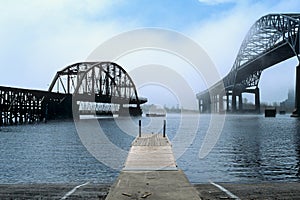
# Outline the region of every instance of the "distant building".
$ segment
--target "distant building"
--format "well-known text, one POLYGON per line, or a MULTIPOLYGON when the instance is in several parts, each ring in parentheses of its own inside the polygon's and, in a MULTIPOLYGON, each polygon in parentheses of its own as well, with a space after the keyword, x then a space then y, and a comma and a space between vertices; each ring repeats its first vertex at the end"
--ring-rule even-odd
POLYGON ((293 89, 290 89, 288 92, 288 98, 284 101, 280 103, 280 110, 282 110, 288 112, 293 112, 293 111, 295 107, 295 94, 293 89))

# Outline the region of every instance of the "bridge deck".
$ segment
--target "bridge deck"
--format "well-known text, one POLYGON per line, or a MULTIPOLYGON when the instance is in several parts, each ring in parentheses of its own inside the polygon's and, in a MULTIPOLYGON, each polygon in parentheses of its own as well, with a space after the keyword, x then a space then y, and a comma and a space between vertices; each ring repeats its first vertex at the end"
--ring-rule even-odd
POLYGON ((191 185, 183 172, 177 169, 175 160, 172 151, 171 145, 168 139, 157 134, 153 135, 144 135, 135 139, 131 148, 123 170, 120 174, 117 180, 110 190, 106 200, 141 199, 158 200, 162 199, 165 200, 184 199, 198 200, 200 199, 196 189, 191 185))

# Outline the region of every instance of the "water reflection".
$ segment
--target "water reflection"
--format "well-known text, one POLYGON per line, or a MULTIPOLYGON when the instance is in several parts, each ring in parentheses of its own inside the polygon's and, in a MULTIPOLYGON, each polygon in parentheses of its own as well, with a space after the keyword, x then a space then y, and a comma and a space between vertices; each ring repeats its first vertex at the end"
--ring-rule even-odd
POLYGON ((294 135, 294 141, 296 157, 296 163, 294 167, 295 171, 296 171, 296 175, 294 175, 300 179, 300 119, 295 119, 293 125, 294 131, 293 129, 294 135))
MULTIPOLYGON (((211 181, 222 182, 248 182, 281 181, 300 181, 300 120, 287 116, 279 116, 275 118, 264 118, 263 116, 251 115, 244 116, 236 115, 227 116, 223 130, 217 144, 205 158, 199 159, 199 152, 209 125, 210 115, 204 115, 200 116, 199 127, 192 141, 189 126, 180 126, 181 119, 179 115, 167 115, 167 134, 174 145, 184 155, 179 156, 177 162, 179 168, 183 169, 191 182, 198 183, 211 181), (183 128, 180 137, 175 137, 179 127, 183 128), (184 139, 186 145, 181 148, 180 143, 184 139)), ((64 122, 51 122, 44 124, 22 126, 0 127, 0 177, 1 183, 48 183, 81 182, 85 181, 107 183, 112 183, 120 172, 113 169, 93 157, 82 144, 73 121, 64 122)), ((126 127, 128 123, 126 118, 116 120, 112 119, 102 119, 97 122, 105 133, 105 137, 113 144, 125 152, 121 159, 125 160, 132 141, 138 133, 138 119, 130 119, 131 127, 126 127)), ((143 131, 149 133, 162 131, 163 120, 157 119, 143 118, 143 131)), ((193 122, 193 116, 191 115, 184 119, 193 122)), ((85 126, 86 130, 92 131, 93 127, 85 126)), ((109 154, 105 157, 113 157, 113 154, 109 154)), ((104 153, 103 149, 99 153, 104 153)))
POLYGON ((229 132, 224 130, 224 135, 228 143, 226 146, 224 154, 228 154, 229 159, 227 163, 226 161, 224 166, 229 165, 229 173, 234 176, 242 178, 246 178, 251 181, 252 180, 262 179, 262 175, 260 170, 262 163, 261 144, 262 138, 262 134, 263 130, 259 123, 259 116, 249 116, 242 118, 236 116, 228 118, 226 125, 226 130, 232 130, 229 132), (247 127, 244 125, 247 124, 247 127), (247 171, 247 173, 244 172, 247 171))
POLYGON ((223 152, 226 157, 227 153, 231 160, 225 163, 230 165, 229 169, 229 173, 234 176, 239 178, 239 181, 243 181, 247 182, 252 181, 282 181, 287 179, 291 180, 298 180, 294 173, 296 169, 292 166, 298 165, 296 167, 299 172, 299 162, 297 165, 295 158, 299 158, 299 150, 296 156, 295 153, 295 149, 299 148, 299 141, 295 141, 294 134, 298 135, 294 125, 298 126, 299 121, 297 120, 285 117, 280 117, 275 119, 265 118, 260 116, 248 117, 247 116, 239 119, 230 118, 227 122, 227 128, 224 132, 225 141, 230 142, 230 146, 225 145, 225 149, 229 148, 229 152, 223 152))

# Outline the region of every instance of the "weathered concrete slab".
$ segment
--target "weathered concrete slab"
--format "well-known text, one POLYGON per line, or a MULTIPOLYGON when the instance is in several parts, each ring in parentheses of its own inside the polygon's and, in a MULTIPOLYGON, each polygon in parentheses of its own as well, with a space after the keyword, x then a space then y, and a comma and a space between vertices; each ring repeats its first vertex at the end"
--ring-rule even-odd
MULTIPOLYGON (((270 199, 268 200, 279 199, 300 199, 300 183, 295 182, 291 183, 268 182, 266 183, 250 183, 246 184, 238 183, 217 183, 241 199, 248 199, 263 200, 270 199)), ((218 188, 211 184, 199 184, 195 186, 202 200, 207 200, 233 199, 229 195, 225 193, 218 188)))
POLYGON ((106 184, 98 184, 92 183, 81 185, 83 184, 70 184, 67 183, 63 184, 0 184, 0 200, 14 200, 37 199, 41 200, 46 199, 70 199, 75 200, 79 199, 100 200, 104 200, 106 197, 110 187, 110 185, 106 184), (78 186, 83 185, 80 187, 78 186))
POLYGON ((137 199, 160 200, 200 200, 199 196, 196 190, 189 182, 185 175, 182 171, 178 170, 179 171, 140 171, 136 172, 132 171, 122 171, 118 179, 112 187, 106 199, 109 200, 122 200, 137 199))
MULTIPOLYGON (((66 183, 62 184, 0 184, 0 199, 6 200, 17 199, 61 199, 71 191, 75 191, 65 199, 79 200, 80 199, 92 199, 98 200, 105 199, 110 189, 111 185, 105 184, 99 184, 91 183, 74 190, 79 184, 69 184, 66 183)), ((217 183, 237 196, 241 199, 253 199, 257 200, 274 199, 300 199, 300 183, 296 182, 292 183, 286 183, 282 182, 278 183, 269 182, 267 183, 253 183, 249 184, 233 183, 217 183)), ((194 186, 198 192, 201 199, 204 200, 209 200, 232 199, 232 198, 218 188, 211 184, 197 184, 192 186, 194 186)), ((147 179, 155 178, 157 175, 151 173, 146 175, 147 179)), ((128 200, 135 198, 131 193, 131 197, 127 197, 128 200)), ((140 199, 149 199, 152 194, 145 198, 140 199)), ((145 189, 152 189, 149 187, 145 189)))

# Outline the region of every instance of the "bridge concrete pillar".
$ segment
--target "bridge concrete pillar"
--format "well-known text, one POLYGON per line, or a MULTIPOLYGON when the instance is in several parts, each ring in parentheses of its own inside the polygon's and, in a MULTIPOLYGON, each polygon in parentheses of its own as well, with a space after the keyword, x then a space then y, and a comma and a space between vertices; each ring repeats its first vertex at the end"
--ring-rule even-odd
POLYGON ((227 91, 226 96, 226 111, 228 112, 230 110, 229 105, 229 94, 227 91))
POLYGON ((207 108, 208 104, 207 106, 208 103, 205 97, 201 97, 203 98, 199 98, 199 111, 200 113, 204 113, 207 112, 207 108))
POLYGON ((212 100, 209 95, 206 100, 206 104, 205 108, 206 106, 206 111, 209 113, 213 112, 212 111, 212 100))
POLYGON ((242 112, 243 108, 243 102, 242 97, 242 93, 240 93, 239 96, 239 111, 242 112))
POLYGON ((213 109, 214 99, 213 95, 212 95, 209 100, 208 103, 208 112, 211 112, 209 113, 213 112, 213 109))
POLYGON ((223 94, 219 94, 219 112, 223 112, 224 108, 223 104, 224 104, 223 98, 223 94))
POLYGON ((199 98, 198 100, 199 108, 199 112, 202 113, 206 112, 206 106, 207 106, 204 98, 199 98))
POLYGON ((260 88, 256 87, 254 92, 255 94, 255 110, 258 112, 256 113, 260 113, 260 94, 259 89, 260 88))
POLYGON ((296 86, 295 93, 295 109, 291 116, 294 117, 300 117, 300 63, 296 68, 296 84, 295 88, 296 86))
POLYGON ((204 111, 204 101, 201 99, 197 100, 199 101, 199 113, 203 113, 204 111))
POLYGON ((219 95, 215 95, 215 112, 218 113, 220 109, 219 107, 220 97, 219 95))
POLYGON ((236 112, 237 109, 237 105, 236 102, 237 104, 236 99, 236 92, 234 91, 232 91, 232 112, 236 112))
POLYGON ((219 102, 219 96, 217 95, 215 95, 215 113, 218 113, 219 104, 218 106, 219 102))
POLYGON ((199 98, 198 101, 198 105, 199 113, 203 113, 204 111, 204 103, 203 99, 199 98))
POLYGON ((211 112, 214 113, 215 113, 215 95, 212 95, 211 106, 211 112))

